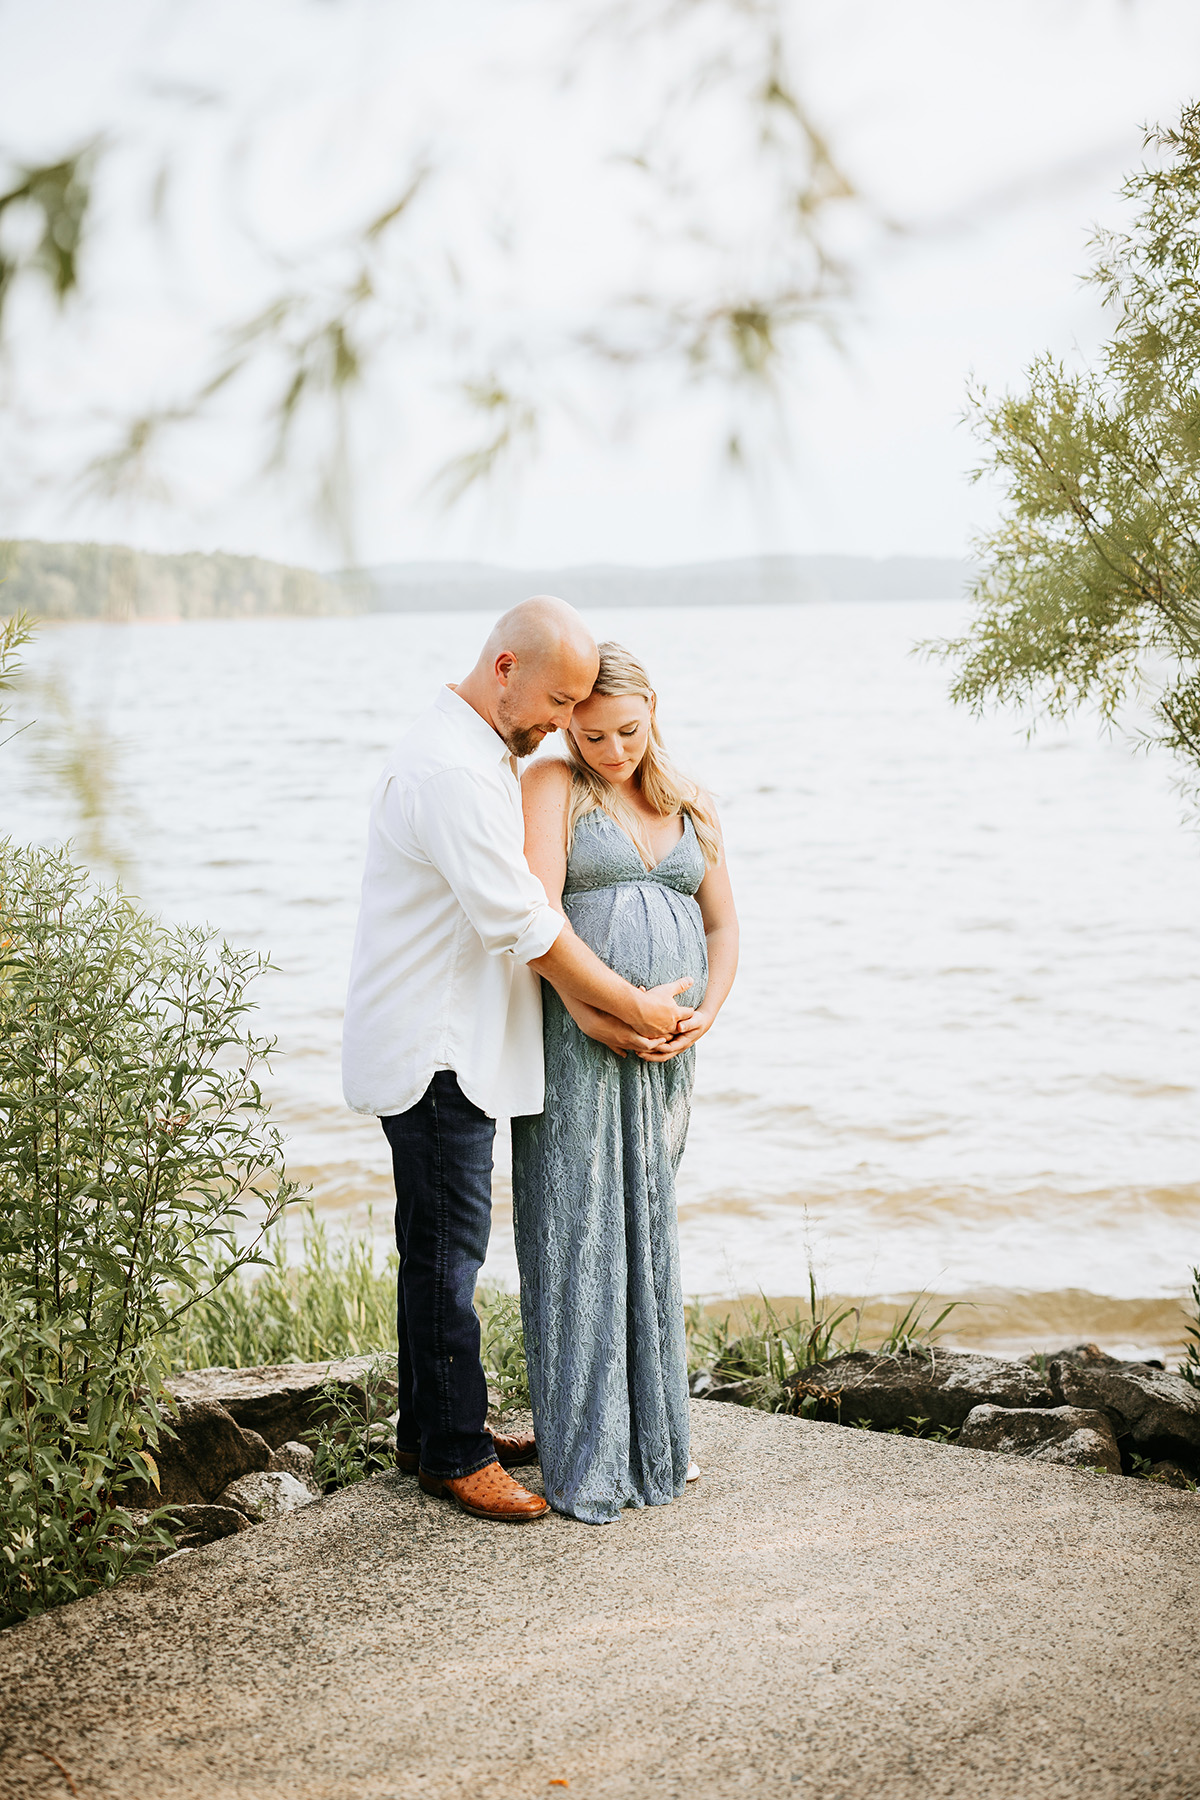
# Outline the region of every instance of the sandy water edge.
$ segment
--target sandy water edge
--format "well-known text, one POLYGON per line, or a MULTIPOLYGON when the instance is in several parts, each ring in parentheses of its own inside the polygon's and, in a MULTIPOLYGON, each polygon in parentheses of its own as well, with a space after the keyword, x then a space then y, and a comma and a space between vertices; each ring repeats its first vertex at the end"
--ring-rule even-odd
MULTIPOLYGON (((880 1342, 910 1305, 923 1303, 925 1321, 930 1322, 951 1302, 956 1307, 938 1330, 936 1341, 947 1348, 971 1349, 1000 1357, 1054 1351, 1076 1343, 1093 1342, 1107 1353, 1130 1360, 1157 1357, 1173 1370, 1182 1356, 1189 1319, 1184 1296, 1123 1299, 1072 1289, 1037 1293, 1000 1289, 979 1289, 964 1293, 900 1293, 872 1297, 818 1295, 818 1310, 829 1317, 848 1307, 860 1310, 858 1332, 865 1346, 880 1342)), ((768 1296, 743 1294, 730 1298, 702 1296, 703 1310, 713 1318, 750 1319, 767 1304, 782 1317, 798 1310, 808 1316, 809 1296, 768 1296)), ((855 1323, 848 1319, 838 1336, 851 1335, 855 1323)))

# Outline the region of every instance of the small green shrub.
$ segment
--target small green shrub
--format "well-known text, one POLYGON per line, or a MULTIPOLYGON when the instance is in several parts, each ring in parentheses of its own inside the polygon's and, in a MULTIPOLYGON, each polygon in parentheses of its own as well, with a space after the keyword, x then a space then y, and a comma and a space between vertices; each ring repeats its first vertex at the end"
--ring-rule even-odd
POLYGON ((1130 1477, 1175 1489, 1196 1492, 1198 1483, 1177 1466, 1164 1468, 1155 1474, 1155 1459, 1131 1450, 1128 1454, 1130 1477))
POLYGON ((849 1424, 855 1429, 887 1435, 900 1435, 945 1444, 955 1443, 959 1436, 959 1427, 937 1425, 927 1417, 911 1414, 902 1424, 889 1427, 877 1426, 871 1419, 863 1418, 840 1422, 849 1424))
POLYGON ((501 1415, 530 1407, 530 1395, 519 1296, 499 1287, 481 1287, 476 1293, 476 1309, 481 1319, 481 1356, 496 1409, 501 1415))
POLYGON ((79 1362, 72 1364, 65 1380, 59 1374, 59 1344, 54 1329, 37 1326, 5 1290, 0 1293, 0 1529, 0 1624, 79 1596, 148 1565, 173 1542, 159 1514, 139 1523, 114 1500, 120 1472, 158 1482, 155 1463, 136 1420, 117 1406, 97 1430, 79 1362))
POLYGON ((322 1415, 317 1425, 304 1434, 315 1450, 315 1477, 325 1493, 357 1483, 373 1473, 395 1467, 395 1433, 390 1421, 395 1408, 395 1355, 378 1357, 363 1378, 364 1398, 360 1403, 335 1382, 325 1384, 318 1407, 322 1415))
POLYGON ((4 845, 0 852, 0 1619, 7 1621, 108 1583, 159 1549, 161 1526, 136 1531, 119 1498, 131 1480, 158 1482, 153 1450, 169 1423, 163 1381, 165 1340, 188 1311, 258 1252, 236 1241, 251 1205, 271 1224, 295 1191, 284 1178, 282 1144, 269 1119, 256 1077, 272 1046, 246 1030, 247 983, 263 964, 257 956, 220 945, 205 931, 166 928, 146 916, 121 892, 95 889, 65 853, 4 845))

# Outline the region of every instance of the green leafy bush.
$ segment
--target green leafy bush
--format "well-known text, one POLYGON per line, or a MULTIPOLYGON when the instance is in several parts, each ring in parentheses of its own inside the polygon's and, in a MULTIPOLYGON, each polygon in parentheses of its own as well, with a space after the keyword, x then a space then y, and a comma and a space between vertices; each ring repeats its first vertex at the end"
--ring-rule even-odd
POLYGON ((144 915, 122 892, 96 890, 66 853, 0 845, 0 1617, 8 1621, 107 1583, 156 1553, 165 1535, 160 1527, 136 1528, 120 1499, 131 1480, 158 1481, 153 1451, 169 1420, 163 1383, 165 1342, 188 1311, 255 1255, 258 1238, 239 1249, 236 1235, 252 1207, 270 1227, 294 1191, 284 1178, 282 1146, 255 1077, 273 1045, 248 1031, 246 988, 263 959, 216 942, 207 931, 167 928, 144 915))
POLYGON ((173 1548, 173 1541, 159 1517, 138 1523, 115 1502, 115 1470, 156 1480, 155 1464, 136 1422, 117 1406, 96 1424, 87 1376, 79 1359, 62 1366, 57 1332, 39 1326, 17 1306, 8 1290, 0 1292, 0 1522, 4 1533, 0 1563, 0 1624, 86 1593, 150 1562, 161 1548, 173 1548))

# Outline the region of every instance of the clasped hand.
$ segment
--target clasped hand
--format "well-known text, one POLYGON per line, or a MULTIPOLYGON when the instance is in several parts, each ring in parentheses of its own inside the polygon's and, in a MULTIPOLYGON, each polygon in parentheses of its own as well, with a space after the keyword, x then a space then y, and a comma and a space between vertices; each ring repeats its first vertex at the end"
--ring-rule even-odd
POLYGON ((693 1010, 687 1018, 682 1020, 675 1033, 670 1037, 637 1052, 643 1060, 664 1062, 693 1047, 710 1027, 712 1020, 701 1010, 693 1010))
POLYGON ((693 1008, 676 1005, 675 995, 694 984, 691 977, 683 977, 644 992, 642 1030, 611 1015, 586 1005, 569 1005, 568 1009, 582 1030, 622 1058, 631 1053, 645 1060, 665 1061, 691 1047, 712 1023, 693 1008))

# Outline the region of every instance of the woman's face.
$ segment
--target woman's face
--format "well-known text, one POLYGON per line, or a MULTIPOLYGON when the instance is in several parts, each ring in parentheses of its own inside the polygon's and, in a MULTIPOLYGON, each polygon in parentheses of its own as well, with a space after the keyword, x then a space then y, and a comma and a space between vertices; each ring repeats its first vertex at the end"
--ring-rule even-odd
POLYGON ((575 743, 585 762, 608 782, 618 785, 632 779, 646 751, 652 716, 651 704, 638 695, 604 696, 593 695, 575 707, 570 730, 575 743))

